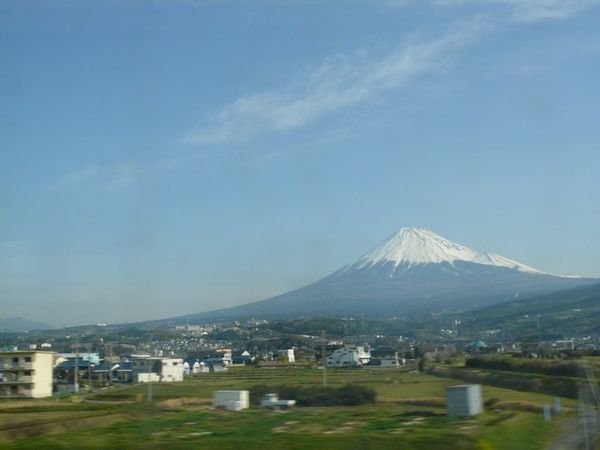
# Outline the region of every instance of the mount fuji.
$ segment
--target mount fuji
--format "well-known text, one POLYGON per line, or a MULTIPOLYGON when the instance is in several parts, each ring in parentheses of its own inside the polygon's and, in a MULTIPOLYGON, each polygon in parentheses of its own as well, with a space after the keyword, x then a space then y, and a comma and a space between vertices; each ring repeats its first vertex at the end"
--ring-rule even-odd
POLYGON ((205 318, 226 318, 260 316, 343 314, 396 315, 412 312, 446 312, 470 309, 530 296, 539 295, 600 282, 596 279, 549 274, 494 253, 482 253, 451 241, 423 228, 403 228, 354 262, 307 286, 261 301, 212 312, 185 316, 186 320, 205 318))

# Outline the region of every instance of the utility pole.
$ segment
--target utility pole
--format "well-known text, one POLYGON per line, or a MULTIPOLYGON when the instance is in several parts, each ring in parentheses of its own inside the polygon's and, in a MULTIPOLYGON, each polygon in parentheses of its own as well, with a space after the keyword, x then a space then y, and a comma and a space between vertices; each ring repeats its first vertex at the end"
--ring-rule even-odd
MULTIPOLYGON (((108 360, 110 365, 109 366, 111 369, 113 366, 112 349, 112 345, 110 342, 108 345, 108 360)), ((107 375, 107 384, 113 385, 112 384, 112 373, 109 368, 107 375)))
POLYGON ((79 353, 79 345, 78 341, 76 341, 75 346, 75 357, 74 378, 74 391, 76 394, 79 393, 78 367, 79 353))
POLYGON ((93 377, 93 369, 95 369, 95 364, 89 363, 88 368, 88 372, 89 390, 91 391, 93 387, 92 379, 93 377))
POLYGON ((327 371, 326 350, 326 346, 325 333, 323 330, 322 333, 321 348, 322 370, 322 382, 323 386, 327 386, 327 371))

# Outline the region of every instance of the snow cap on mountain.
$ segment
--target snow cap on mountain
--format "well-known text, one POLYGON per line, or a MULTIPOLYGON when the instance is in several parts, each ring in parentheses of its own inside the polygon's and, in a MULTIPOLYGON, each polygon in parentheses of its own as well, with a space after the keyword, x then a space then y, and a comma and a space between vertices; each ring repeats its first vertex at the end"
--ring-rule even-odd
POLYGON ((461 261, 507 268, 530 273, 542 274, 543 272, 528 266, 493 253, 482 253, 451 241, 431 231, 421 228, 402 228, 390 238, 373 249, 358 260, 350 267, 359 269, 385 263, 392 263, 396 267, 403 265, 409 266, 424 264, 448 263, 452 265, 456 261, 461 261))

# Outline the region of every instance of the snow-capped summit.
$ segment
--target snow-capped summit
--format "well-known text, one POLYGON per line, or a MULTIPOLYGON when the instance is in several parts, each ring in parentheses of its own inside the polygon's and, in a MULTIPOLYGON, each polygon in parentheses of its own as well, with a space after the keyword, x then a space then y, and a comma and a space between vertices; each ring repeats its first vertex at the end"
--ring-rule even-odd
POLYGON ((493 253, 481 253, 465 246, 451 241, 429 230, 421 228, 402 228, 395 234, 360 258, 353 264, 346 268, 351 269, 360 269, 374 266, 380 264, 393 264, 394 268, 401 266, 410 267, 414 265, 427 264, 448 263, 453 266, 455 261, 460 261, 509 268, 529 273, 543 274, 543 272, 528 266, 493 253))

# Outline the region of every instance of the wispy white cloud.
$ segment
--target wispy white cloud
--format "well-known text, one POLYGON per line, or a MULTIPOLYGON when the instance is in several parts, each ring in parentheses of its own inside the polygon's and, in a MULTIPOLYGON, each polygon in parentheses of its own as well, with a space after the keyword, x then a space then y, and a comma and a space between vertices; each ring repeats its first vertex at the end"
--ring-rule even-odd
POLYGON ((333 112, 365 102, 387 92, 401 88, 420 75, 434 71, 448 63, 455 52, 471 43, 491 27, 485 19, 479 17, 471 21, 460 24, 444 35, 435 39, 425 40, 412 37, 390 54, 376 61, 363 58, 357 63, 341 56, 330 58, 306 76, 303 82, 293 84, 302 88, 290 87, 277 91, 270 91, 242 96, 219 111, 208 124, 200 124, 185 134, 183 141, 189 143, 213 144, 244 141, 260 133, 272 131, 289 131, 309 124, 333 112))
POLYGON ((479 6, 489 4, 503 5, 510 8, 511 19, 518 22, 537 22, 547 20, 563 19, 573 15, 596 5, 600 4, 600 0, 435 0, 434 3, 438 5, 475 5, 479 6))
POLYGON ((62 187, 76 187, 90 183, 96 183, 111 191, 119 190, 127 187, 133 184, 141 178, 158 172, 170 170, 183 164, 190 159, 187 156, 183 155, 179 157, 167 158, 146 162, 122 162, 111 164, 90 166, 74 170, 65 174, 60 179, 58 184, 62 187))
POLYGON ((395 7, 398 6, 407 6, 412 3, 413 0, 387 0, 386 3, 389 6, 395 7))
POLYGON ((98 174, 99 169, 95 166, 91 167, 87 167, 78 169, 70 172, 64 175, 61 180, 61 184, 66 185, 72 185, 81 183, 86 182, 95 178, 98 174))

